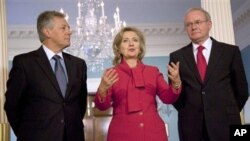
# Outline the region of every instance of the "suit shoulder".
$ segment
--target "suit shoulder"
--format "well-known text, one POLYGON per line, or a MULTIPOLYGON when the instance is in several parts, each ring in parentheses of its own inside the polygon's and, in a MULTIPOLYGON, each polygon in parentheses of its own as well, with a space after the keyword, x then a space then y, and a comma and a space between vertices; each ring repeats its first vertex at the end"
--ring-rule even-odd
POLYGON ((217 45, 223 47, 232 47, 232 49, 235 49, 240 48, 236 45, 235 45, 223 42, 218 41, 213 38, 212 37, 212 41, 217 45))
POLYGON ((222 45, 220 46, 229 47, 238 48, 238 46, 230 44, 223 42, 219 42, 217 43, 222 45))
POLYGON ((230 44, 222 42, 217 42, 218 46, 218 47, 222 47, 224 51, 225 50, 227 52, 235 52, 233 53, 240 51, 239 47, 235 45, 230 44))
POLYGON ((182 47, 179 49, 170 53, 170 56, 180 54, 184 51, 190 46, 188 45, 183 47, 182 47))
POLYGON ((159 68, 156 66, 149 65, 145 65, 145 69, 153 71, 159 71, 159 68))
POLYGON ((21 59, 27 59, 25 58, 30 59, 32 59, 30 58, 34 56, 36 51, 30 51, 30 52, 19 54, 14 56, 13 61, 14 59, 17 60, 21 60, 19 59, 23 60, 21 59))
POLYGON ((143 72, 145 73, 145 74, 150 76, 151 77, 156 77, 162 74, 160 70, 157 66, 147 65, 146 64, 143 72))
POLYGON ((64 56, 71 59, 72 60, 76 62, 85 62, 85 60, 79 57, 72 55, 68 53, 65 53, 64 51, 64 56))

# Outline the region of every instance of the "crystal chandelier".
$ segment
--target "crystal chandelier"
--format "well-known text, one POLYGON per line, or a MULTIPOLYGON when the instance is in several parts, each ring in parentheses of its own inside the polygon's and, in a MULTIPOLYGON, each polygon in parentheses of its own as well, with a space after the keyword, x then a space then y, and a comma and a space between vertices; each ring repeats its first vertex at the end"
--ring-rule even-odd
MULTIPOLYGON (((117 6, 114 16, 114 25, 112 28, 107 22, 107 17, 104 12, 104 2, 101 0, 79 0, 77 5, 78 11, 78 15, 76 19, 76 26, 73 32, 71 46, 65 49, 66 52, 84 59, 86 61, 88 68, 90 72, 95 72, 100 71, 104 69, 104 61, 112 60, 113 56, 112 45, 113 38, 118 31, 119 31, 121 27, 125 26, 125 22, 120 20, 119 9, 117 6), (97 17, 98 13, 100 15, 99 20, 97 17)), ((68 16, 66 13, 66 19, 68 16)))

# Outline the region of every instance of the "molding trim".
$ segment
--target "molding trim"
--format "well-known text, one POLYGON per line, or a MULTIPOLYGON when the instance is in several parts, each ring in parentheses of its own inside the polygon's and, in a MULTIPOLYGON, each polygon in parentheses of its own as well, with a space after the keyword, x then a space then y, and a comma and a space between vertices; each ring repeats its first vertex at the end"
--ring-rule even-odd
POLYGON ((135 26, 142 30, 146 37, 147 36, 152 36, 157 35, 155 36, 170 35, 181 35, 185 34, 185 32, 184 25, 179 23, 170 23, 166 24, 143 24, 139 25, 139 24, 135 26))
POLYGON ((233 15, 233 17, 234 21, 233 21, 235 37, 235 43, 241 48, 239 49, 243 49, 249 45, 250 45, 250 39, 249 41, 250 33, 250 1, 248 0, 239 8, 238 9, 233 15))
MULTIPOLYGON (((176 23, 168 24, 134 24, 133 26, 137 27, 143 32, 145 36, 154 36, 171 35, 180 35, 185 34, 185 30, 183 24, 177 23, 176 23)), ((28 38, 38 38, 36 27, 32 25, 10 25, 12 26, 8 26, 8 37, 9 39, 28 38)))
MULTIPOLYGON (((186 36, 183 24, 175 23, 171 23, 173 24, 140 24, 132 25, 139 28, 144 34, 146 39, 147 51, 146 56, 168 56, 170 52, 174 51, 185 45, 190 42, 188 38, 186 36)), ((37 49, 41 44, 39 41, 36 29, 36 27, 32 25, 11 25, 13 26, 8 26, 8 38, 9 60, 12 60, 15 55, 37 49)))
POLYGON ((38 38, 38 33, 37 35, 36 27, 32 26, 24 26, 20 25, 17 25, 13 26, 8 26, 8 30, 7 35, 8 33, 8 39, 27 39, 38 38))
POLYGON ((250 1, 247 1, 243 4, 242 5, 239 9, 238 7, 238 9, 233 15, 233 20, 234 18, 233 24, 235 29, 237 29, 241 27, 241 25, 245 23, 245 22, 250 20, 250 1))

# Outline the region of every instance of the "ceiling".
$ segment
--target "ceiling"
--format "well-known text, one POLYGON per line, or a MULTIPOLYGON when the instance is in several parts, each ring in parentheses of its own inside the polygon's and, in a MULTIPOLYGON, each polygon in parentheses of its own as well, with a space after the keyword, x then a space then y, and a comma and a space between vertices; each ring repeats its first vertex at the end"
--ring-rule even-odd
MULTIPOLYGON (((200 7, 200 0, 104 0, 105 6, 105 13, 108 17, 108 22, 114 22, 112 16, 115 11, 115 8, 118 6, 120 10, 121 19, 125 21, 130 24, 161 23, 175 23, 182 22, 183 16, 186 10, 191 7, 200 7)), ((70 15, 69 24, 75 24, 75 20, 77 15, 77 4, 78 0, 18 0, 6 0, 7 18, 7 25, 35 25, 37 16, 39 13, 45 10, 58 10, 61 8, 70 15)), ((232 12, 235 12, 238 8, 248 0, 230 0, 232 7, 232 12)))

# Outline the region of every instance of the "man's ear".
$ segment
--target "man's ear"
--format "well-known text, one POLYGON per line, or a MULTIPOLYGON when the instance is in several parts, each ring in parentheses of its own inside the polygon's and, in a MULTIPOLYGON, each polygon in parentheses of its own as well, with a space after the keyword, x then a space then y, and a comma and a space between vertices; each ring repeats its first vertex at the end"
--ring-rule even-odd
POLYGON ((48 28, 43 28, 43 30, 42 31, 45 36, 48 37, 50 36, 50 29, 48 28))
POLYGON ((212 26, 212 21, 208 21, 209 27, 211 30, 212 26))

